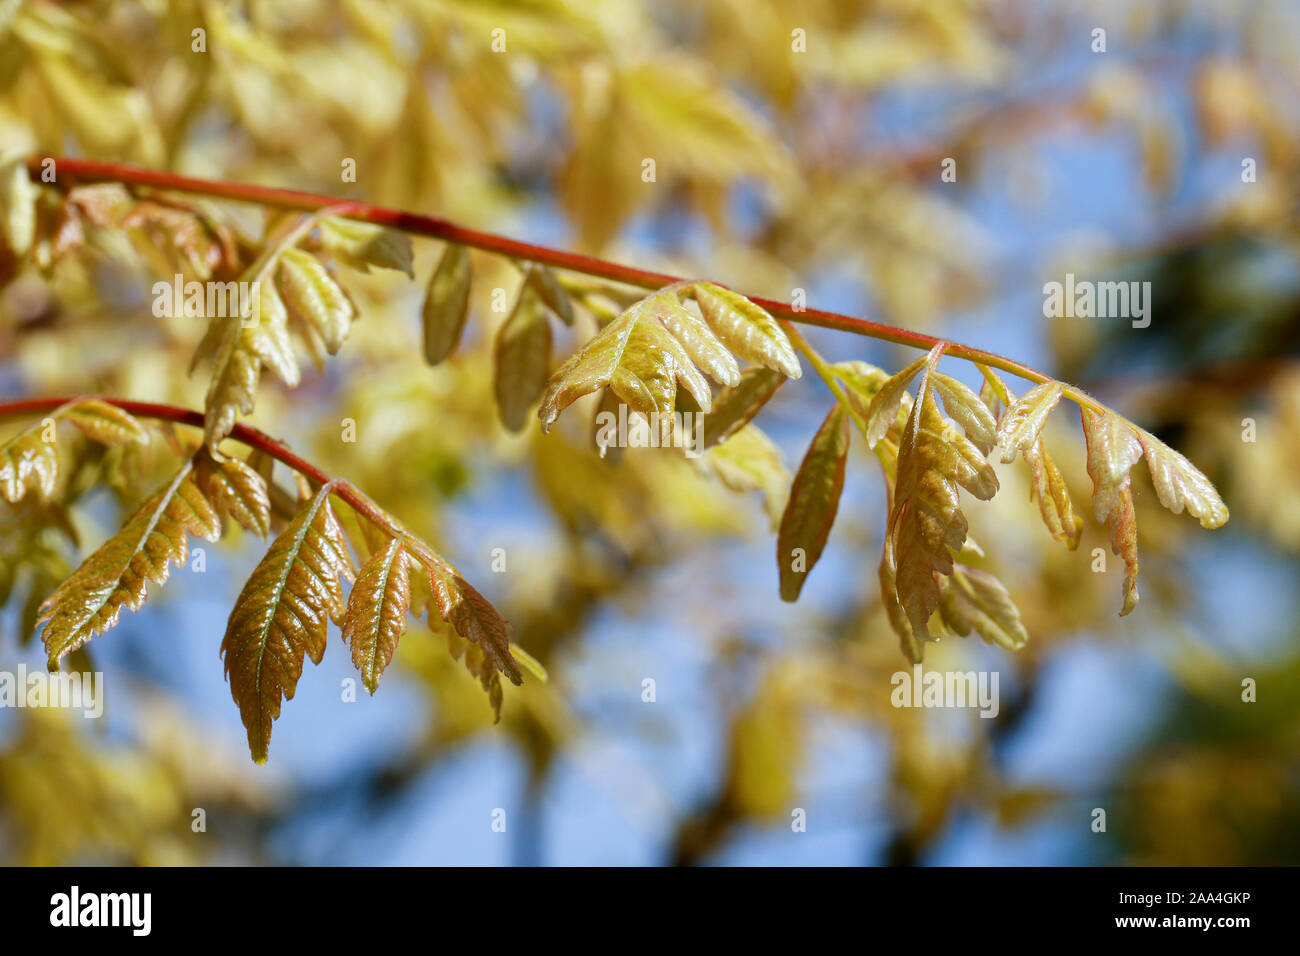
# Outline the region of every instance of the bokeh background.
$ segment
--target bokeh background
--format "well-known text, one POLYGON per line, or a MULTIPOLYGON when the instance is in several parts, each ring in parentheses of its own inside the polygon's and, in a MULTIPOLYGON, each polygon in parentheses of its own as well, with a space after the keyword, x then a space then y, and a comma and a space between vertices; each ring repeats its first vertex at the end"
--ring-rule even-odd
MULTIPOLYGON (((944 0, 523 0, 0 3, 0 146, 5 154, 73 154, 354 197, 783 299, 804 288, 809 304, 939 334, 1007 355, 1086 388, 1191 457, 1221 488, 1233 520, 1215 534, 1159 508, 1143 468, 1135 469, 1143 603, 1120 620, 1120 568, 1093 574, 1090 551, 1108 542, 1090 515, 1080 550, 1069 553, 1042 529, 1020 465, 999 467, 1002 493, 968 509, 974 533, 1022 609, 1032 643, 1017 655, 962 639, 929 648, 927 667, 1000 673, 1001 713, 893 709, 889 676, 907 666, 876 598, 885 506, 878 468, 857 442, 831 543, 795 606, 777 599, 773 535, 759 495, 738 495, 684 461, 646 451, 602 462, 577 430, 506 432, 492 407, 492 287, 513 283, 511 266, 476 253, 475 313, 457 357, 433 370, 419 359, 419 299, 440 243, 416 240, 416 283, 394 272, 348 278, 363 317, 342 351, 290 393, 265 376, 253 422, 360 487, 441 548, 513 621, 516 640, 550 669, 550 683, 508 688, 501 723, 439 634, 414 621, 377 696, 340 701, 352 665, 337 633, 277 722, 268 765, 253 766, 217 653, 229 607, 265 545, 245 535, 208 549, 205 573, 177 570, 145 608, 90 645, 85 660, 107 680, 107 715, 97 722, 51 710, 0 709, 0 859, 6 863, 607 864, 1227 864, 1300 862, 1300 227, 1300 6, 1286 0, 1099 2, 944 0), (1152 281, 1151 327, 1110 319, 1044 319, 1041 285, 1065 275, 1152 281), (357 421, 357 443, 339 441, 342 419, 357 421), (1241 701, 1243 678, 1257 681, 1257 702, 1241 701), (806 811, 807 832, 791 832, 792 809, 806 811), (191 832, 193 809, 206 810, 207 831, 191 832), (1107 810, 1107 832, 1090 829, 1096 807, 1107 810)), ((100 393, 202 407, 205 373, 186 374, 201 323, 151 315, 149 284, 175 271, 175 245, 92 225, 59 267, 0 258, 0 395, 100 393)), ((170 454, 156 441, 160 463, 87 455, 67 489, 69 521, 0 503, 0 669, 43 666, 34 607, 108 533, 170 454)), ((795 468, 831 397, 812 375, 782 389, 758 420, 795 468)), ((1058 411, 1047 441, 1085 512, 1089 494, 1076 418, 1058 411)), ((843 334, 809 331, 823 355, 900 368, 916 353, 843 334)), ((252 242, 265 225, 259 209, 223 203, 213 213, 252 242)), ((565 355, 593 326, 557 337, 565 355)), ((973 384, 974 368, 947 360, 945 369, 973 384)))

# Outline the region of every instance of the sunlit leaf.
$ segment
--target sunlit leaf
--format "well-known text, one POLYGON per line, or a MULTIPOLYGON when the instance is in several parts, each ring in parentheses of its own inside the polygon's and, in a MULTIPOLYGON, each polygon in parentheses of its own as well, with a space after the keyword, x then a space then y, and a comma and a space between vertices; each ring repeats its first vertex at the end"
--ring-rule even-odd
POLYGON ((703 430, 703 448, 708 449, 725 442, 747 425, 787 379, 784 374, 762 367, 751 366, 742 372, 738 383, 725 389, 714 399, 711 411, 704 417, 703 430))
POLYGON ((355 269, 366 272, 372 266, 400 271, 414 279, 412 245, 409 235, 368 223, 340 218, 326 218, 320 222, 320 235, 322 246, 339 261, 355 269))
POLYGON ((870 401, 865 414, 865 433, 869 447, 873 448, 894 424, 907 393, 907 389, 911 382, 926 364, 928 357, 921 357, 880 385, 870 401))
POLYGON ((279 258, 279 284, 283 300, 290 313, 302 321, 317 334, 329 354, 336 354, 349 332, 354 312, 352 302, 322 264, 313 255, 298 249, 286 249, 279 258))
POLYGON ((93 399, 75 402, 65 407, 60 417, 70 422, 84 434, 102 444, 111 445, 140 443, 148 441, 148 433, 132 415, 109 403, 93 399))
POLYGON ((670 416, 674 410, 678 383, 685 386, 702 410, 709 411, 712 401, 710 387, 681 344, 661 322, 659 316, 669 307, 664 300, 677 294, 670 288, 649 295, 637 302, 604 328, 581 350, 564 363, 553 375, 538 413, 545 431, 557 419, 561 411, 583 396, 608 385, 632 410, 649 415, 670 416))
POLYGON ((896 584, 899 601, 915 634, 923 639, 928 633, 927 621, 939 605, 941 577, 952 573, 954 552, 961 550, 966 539, 967 521, 961 510, 958 486, 984 501, 995 495, 998 485, 995 473, 971 441, 951 422, 939 414, 929 379, 936 353, 932 353, 900 445, 893 505, 887 534, 896 564, 896 584))
POLYGON ((782 600, 792 602, 797 600, 807 576, 821 555, 835 519, 843 484, 850 442, 848 416, 842 405, 837 403, 826 417, 813 438, 793 482, 778 534, 777 555, 782 600))
POLYGON ((477 645, 493 664, 516 685, 522 683, 522 675, 510 649, 510 626, 492 604, 449 566, 439 565, 430 570, 430 581, 436 606, 443 621, 451 625, 460 636, 477 645))
POLYGON ((205 444, 214 448, 233 428, 239 416, 253 411, 261 368, 265 366, 273 370, 288 387, 296 387, 301 379, 289 334, 287 309, 271 281, 263 281, 258 284, 258 314, 214 319, 214 336, 206 337, 196 353, 196 359, 214 339, 216 343, 213 374, 205 400, 205 444))
POLYGON ((217 513, 195 482, 193 461, 187 461, 170 480, 147 497, 126 520, 121 529, 92 554, 42 603, 39 621, 45 623, 43 639, 52 668, 64 656, 116 624, 122 607, 137 611, 146 599, 150 580, 160 585, 168 579, 171 564, 184 565, 188 552, 187 533, 215 541, 222 531, 217 513))
POLYGON ((0 162, 0 229, 3 233, 2 237, 15 256, 22 257, 31 247, 35 237, 37 188, 30 179, 25 161, 20 157, 13 157, 0 162))
POLYGON ((1051 411, 1059 402, 1062 392, 1062 384, 1054 380, 1036 386, 1011 404, 1003 415, 999 424, 997 445, 1005 464, 1013 461, 1017 452, 1024 452, 1033 447, 1051 411))
POLYGON ((431 278, 422 310, 422 317, 425 360, 432 365, 437 365, 451 355, 459 343, 468 315, 472 276, 469 254, 464 246, 448 243, 431 278))
POLYGON ((697 282, 690 285, 689 289, 708 325, 722 342, 736 355, 753 365, 764 366, 796 380, 801 374, 800 365, 792 345, 777 321, 763 309, 742 295, 708 282, 697 282))
POLYGON ((292 698, 307 655, 317 664, 324 653, 329 619, 342 620, 345 608, 341 581, 351 578, 351 565, 342 531, 329 503, 330 485, 323 486, 272 544, 242 590, 229 619, 221 649, 234 700, 239 706, 254 761, 266 762, 273 721, 280 715, 282 699, 292 698))
POLYGON ((531 285, 526 282, 520 290, 512 311, 498 331, 495 343, 495 367, 494 388, 501 421, 510 431, 520 431, 527 423, 529 411, 545 390, 551 362, 551 331, 541 299, 531 285))
POLYGON ((1030 500, 1037 501, 1043 521, 1054 538, 1064 543, 1071 550, 1076 549, 1079 543, 1084 522, 1075 512, 1073 502, 1063 476, 1039 439, 1030 448, 1023 450, 1024 457, 1029 466, 1031 475, 1030 500))
POLYGON ((199 486, 221 516, 232 519, 248 530, 264 538, 270 532, 271 508, 266 481, 247 463, 208 452, 199 455, 196 479, 199 486))
POLYGON ((1161 504, 1175 514, 1181 513, 1184 509, 1199 520, 1203 528, 1212 529, 1220 527, 1228 521, 1229 512, 1214 486, 1187 458, 1170 448, 1150 433, 1139 428, 1134 430, 1138 441, 1145 453, 1154 486, 1161 504))
POLYGON ((398 539, 391 539, 383 549, 377 551, 362 565, 350 594, 342 627, 343 641, 351 646, 353 663, 362 674, 363 682, 371 694, 375 692, 384 671, 391 661, 399 641, 407 628, 407 613, 412 598, 407 555, 402 544, 398 539))
POLYGON ((1121 616, 1130 613, 1137 605, 1139 598, 1137 587, 1138 559, 1136 517, 1131 485, 1130 469, 1142 456, 1143 450, 1131 426, 1120 417, 1109 412, 1100 413, 1081 406, 1081 411, 1087 447, 1087 469, 1094 485, 1093 506, 1097 519, 1105 524, 1110 532, 1113 552, 1125 561, 1124 600, 1121 616))
POLYGON ((931 385, 942 400, 947 414, 961 426, 966 437, 987 457, 995 444, 997 424, 986 404, 979 395, 963 383, 936 371, 931 373, 930 380, 931 385))
POLYGON ((1021 622, 1019 611, 1006 589, 995 576, 987 572, 956 563, 951 575, 945 579, 940 600, 940 612, 943 622, 958 635, 967 637, 974 629, 988 644, 995 644, 1009 650, 1018 650, 1028 642, 1028 635, 1021 622))

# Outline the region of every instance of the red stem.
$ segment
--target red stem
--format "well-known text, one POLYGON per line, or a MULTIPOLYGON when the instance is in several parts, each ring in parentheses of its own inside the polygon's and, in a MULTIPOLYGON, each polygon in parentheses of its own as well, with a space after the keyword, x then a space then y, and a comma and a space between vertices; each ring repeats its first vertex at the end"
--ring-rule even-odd
MULTIPOLYGON (((414 234, 440 239, 508 257, 526 260, 564 270, 586 274, 646 289, 657 289, 686 280, 678 276, 628 266, 591 256, 543 246, 457 225, 441 218, 296 190, 196 178, 122 163, 53 156, 56 177, 66 177, 67 181, 114 182, 305 211, 316 211, 348 201, 346 217, 414 234)), ((816 309, 796 309, 786 302, 751 296, 751 300, 774 315, 802 324, 843 331, 928 351, 945 339, 842 314, 816 309)), ((1049 381, 1049 377, 1027 366, 991 352, 948 341, 945 354, 999 369, 1036 382, 1049 381)), ((28 160, 29 173, 39 182, 45 156, 28 160)), ((1081 392, 1070 395, 1079 401, 1081 392)), ((1093 401, 1082 395, 1088 405, 1093 401)))
MULTIPOLYGON (((236 423, 228 437, 252 448, 258 449, 322 486, 332 484, 332 493, 393 537, 400 537, 431 571, 436 566, 447 568, 451 566, 397 522, 357 487, 344 479, 333 477, 257 428, 243 423, 236 423)), ((82 395, 32 398, 0 402, 0 420, 33 416, 52 411, 74 401, 93 399, 110 404, 134 416, 169 421, 179 424, 202 428, 205 420, 202 412, 173 405, 103 396, 82 395)))

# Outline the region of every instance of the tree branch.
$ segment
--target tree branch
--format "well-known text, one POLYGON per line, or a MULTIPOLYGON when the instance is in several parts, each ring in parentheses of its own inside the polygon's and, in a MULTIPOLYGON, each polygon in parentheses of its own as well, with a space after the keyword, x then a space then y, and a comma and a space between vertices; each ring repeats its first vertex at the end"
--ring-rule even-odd
MULTIPOLYGON (((357 487, 344 479, 333 477, 295 453, 285 445, 255 427, 242 423, 237 423, 227 437, 264 453, 315 482, 319 486, 332 485, 332 492, 371 522, 391 536, 396 537, 432 571, 434 567, 449 568, 448 563, 398 522, 357 487)), ((35 398, 0 402, 0 421, 33 416, 52 411, 71 402, 93 399, 110 404, 136 417, 155 419, 201 428, 205 425, 203 412, 173 405, 94 395, 75 395, 35 398)))
MULTIPOLYGON (((583 254, 530 243, 458 225, 441 218, 302 191, 199 178, 122 163, 66 157, 34 157, 28 160, 29 175, 40 183, 43 163, 53 161, 57 184, 70 186, 80 182, 118 182, 128 185, 174 191, 314 213, 346 203, 344 217, 431 238, 435 238, 488 252, 651 290, 689 280, 679 276, 642 269, 583 254)), ((847 332, 928 351, 941 342, 946 342, 946 354, 1000 370, 1037 383, 1051 381, 1050 376, 1001 355, 925 334, 834 312, 808 308, 800 310, 785 302, 747 295, 751 301, 788 323, 797 323, 847 332)), ((1062 394, 1101 413, 1108 409, 1082 391, 1067 384, 1062 394)))

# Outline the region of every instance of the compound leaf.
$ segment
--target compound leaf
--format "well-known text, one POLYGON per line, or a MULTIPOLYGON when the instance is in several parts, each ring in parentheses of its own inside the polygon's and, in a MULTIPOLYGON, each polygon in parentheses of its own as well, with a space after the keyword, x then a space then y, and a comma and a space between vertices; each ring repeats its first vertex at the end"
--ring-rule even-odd
POLYGON ((921 638, 928 636, 928 619, 939 606, 941 577, 952 574, 952 552, 959 552, 965 543, 968 524, 960 506, 959 485, 981 500, 992 498, 998 487, 996 475, 972 442, 950 421, 940 416, 930 383, 936 351, 932 352, 899 447, 896 481, 887 537, 896 565, 895 581, 899 601, 915 635, 921 638))
POLYGON ((328 501, 333 485, 326 484, 315 494, 275 540, 246 583, 230 615, 221 648, 233 698, 239 706, 254 760, 261 764, 267 757, 273 721, 280 715, 282 699, 292 699, 307 655, 317 664, 324 653, 329 619, 342 620, 345 609, 341 581, 352 577, 351 565, 342 529, 328 501))
POLYGON ((264 539, 270 531, 271 508, 266 481, 256 470, 243 462, 206 451, 198 458, 197 483, 222 517, 231 519, 264 539))
POLYGON ((712 399, 710 388, 681 343, 660 320, 660 316, 671 309, 677 295, 672 286, 644 297, 624 311, 554 373, 542 401, 539 416, 545 431, 557 419, 561 411, 583 396, 607 386, 633 410, 646 415, 670 416, 674 410, 678 383, 685 387, 703 411, 710 411, 712 399))
POLYGON ((126 520, 121 529, 92 554, 41 605, 39 621, 46 624, 43 637, 51 668, 64 656, 116 624, 123 605, 135 611, 146 601, 149 581, 165 584, 172 564, 181 565, 187 560, 188 549, 187 533, 215 541, 221 534, 220 520, 211 503, 195 483, 194 460, 188 460, 169 481, 147 497, 126 520))
POLYGON ((429 569, 434 602, 443 621, 451 625, 462 638, 475 644, 498 669, 517 685, 522 684, 522 675, 510 649, 510 627, 493 605, 448 565, 442 564, 429 569))

